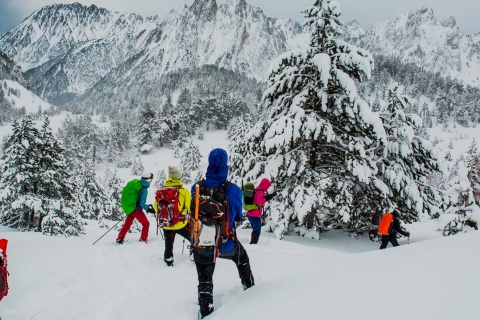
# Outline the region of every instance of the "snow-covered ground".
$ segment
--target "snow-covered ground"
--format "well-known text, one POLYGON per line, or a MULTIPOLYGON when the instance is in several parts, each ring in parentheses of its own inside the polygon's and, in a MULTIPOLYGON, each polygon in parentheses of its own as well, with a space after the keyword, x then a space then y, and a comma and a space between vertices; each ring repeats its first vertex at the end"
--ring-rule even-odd
MULTIPOLYGON (((249 245, 250 229, 238 230, 238 236, 249 254, 256 285, 244 292, 232 261, 218 260, 214 278, 214 298, 215 312, 207 319, 346 319, 350 320, 393 319, 405 320, 422 319, 478 319, 480 311, 477 303, 480 285, 480 232, 472 232, 444 238, 437 230, 436 220, 405 226, 412 234, 411 239, 400 238, 401 247, 379 251, 379 244, 362 237, 354 240, 341 231, 327 231, 318 241, 289 234, 281 241, 263 231, 258 245, 249 245)), ((10 292, 0 303, 0 318, 4 320, 97 320, 124 320, 197 319, 197 278, 194 264, 189 258, 187 244, 183 245, 183 238, 177 237, 174 249, 175 268, 167 268, 163 261, 164 243, 160 235, 156 235, 154 218, 150 216, 150 235, 148 244, 138 242, 139 233, 127 234, 128 242, 122 246, 115 246, 116 231, 112 231, 94 245, 91 245, 107 230, 98 228, 95 221, 89 221, 84 236, 70 238, 50 237, 31 232, 24 233, 0 226, 0 238, 9 239, 8 253, 10 292)), ((444 153, 451 138, 454 142, 453 159, 466 150, 474 137, 480 140, 480 129, 465 129, 458 127, 450 132, 437 128, 430 131, 431 137, 440 136, 440 153, 444 153)), ((146 171, 151 171, 155 174, 169 165, 179 165, 179 159, 174 158, 171 149, 164 148, 141 156, 146 171)), ((226 148, 227 142, 224 131, 205 132, 205 140, 197 141, 203 157, 201 168, 205 170, 209 151, 217 147, 226 148)), ((132 177, 128 169, 119 169, 118 174, 126 181, 132 177)), ((57 128, 62 117, 52 117, 52 127, 57 128)), ((0 127, 0 137, 9 133, 9 127, 0 127)), ((149 202, 153 201, 154 188, 149 191, 149 202)), ((106 167, 98 166, 98 172, 101 176, 106 167)))
MULTIPOLYGON (((262 233, 259 245, 249 245, 249 230, 239 230, 238 235, 249 254, 256 284, 253 288, 243 292, 234 263, 226 260, 218 260, 214 278, 214 303, 216 311, 209 319, 375 319, 478 319, 478 291, 480 287, 480 249, 480 232, 475 232, 444 238, 436 231, 436 223, 432 221, 406 226, 412 235, 408 245, 405 237, 400 241, 401 247, 378 251, 379 245, 365 238, 353 239, 338 231, 328 231, 318 241, 288 235, 282 241, 274 239, 272 234, 262 233)), ((43 236, 37 233, 22 233, 0 226, 0 236, 9 239, 10 293, 0 304, 0 317, 5 320, 68 320, 196 319, 198 310, 196 269, 188 254, 187 245, 183 248, 182 238, 178 237, 174 246, 175 267, 169 268, 163 262, 164 243, 160 235, 155 235, 155 221, 151 217, 150 240, 148 244, 138 242, 139 234, 127 234, 128 242, 122 246, 115 246, 116 231, 112 231, 92 247, 93 242, 105 232, 93 222, 86 227, 87 234, 81 237, 61 238, 43 236)))

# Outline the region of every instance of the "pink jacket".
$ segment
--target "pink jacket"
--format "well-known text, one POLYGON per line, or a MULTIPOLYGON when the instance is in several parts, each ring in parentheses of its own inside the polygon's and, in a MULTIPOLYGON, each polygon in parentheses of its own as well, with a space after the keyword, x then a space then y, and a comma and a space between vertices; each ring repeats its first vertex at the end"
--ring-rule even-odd
POLYGON ((263 208, 264 204, 268 201, 265 198, 265 194, 270 186, 271 186, 271 183, 269 179, 265 178, 263 178, 256 189, 256 191, 254 195, 254 204, 255 204, 260 207, 259 208, 249 211, 247 211, 247 216, 252 217, 261 217, 261 216, 263 212, 263 208))

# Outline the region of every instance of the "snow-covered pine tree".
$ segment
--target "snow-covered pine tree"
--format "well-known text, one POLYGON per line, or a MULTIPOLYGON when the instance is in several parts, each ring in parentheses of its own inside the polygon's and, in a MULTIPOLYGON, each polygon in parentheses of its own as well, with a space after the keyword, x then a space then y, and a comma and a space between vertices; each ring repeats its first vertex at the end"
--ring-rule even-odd
POLYGON ((46 117, 40 132, 42 142, 40 146, 41 157, 39 183, 39 193, 44 195, 44 205, 46 213, 45 217, 40 212, 40 222, 42 226, 42 231, 44 234, 55 235, 74 236, 83 233, 83 226, 81 221, 71 208, 73 199, 73 186, 70 184, 71 178, 66 162, 65 155, 65 150, 54 136, 51 130, 49 118, 46 117))
POLYGON ((194 143, 192 139, 190 139, 186 146, 181 159, 180 164, 180 170, 182 173, 182 178, 183 182, 188 183, 186 184, 193 182, 193 177, 194 179, 197 171, 198 171, 201 158, 201 155, 198 146, 194 143))
POLYGON ((414 114, 405 112, 406 106, 410 103, 408 97, 402 94, 398 84, 394 84, 387 92, 388 102, 385 110, 380 113, 382 118, 387 137, 387 144, 384 151, 380 156, 379 167, 379 177, 389 188, 388 201, 383 209, 388 209, 393 206, 398 208, 409 216, 407 220, 425 219, 438 213, 442 204, 442 196, 437 189, 428 184, 428 177, 435 172, 442 172, 440 160, 436 154, 430 141, 420 137, 417 133, 422 124, 421 118, 414 114))
POLYGON ((12 134, 8 137, 4 146, 2 161, 2 179, 0 183, 0 200, 4 209, 1 213, 1 224, 21 230, 41 230, 40 216, 40 212, 45 213, 43 206, 42 196, 39 192, 41 154, 39 145, 41 144, 40 132, 34 127, 30 116, 25 116, 20 124, 15 120, 12 125, 12 134))
POLYGON ((123 180, 119 178, 116 171, 113 171, 108 168, 105 171, 104 179, 103 177, 102 182, 102 188, 104 192, 106 199, 104 210, 100 211, 98 218, 100 227, 109 228, 108 221, 117 221, 122 220, 125 216, 123 211, 120 205, 120 200, 123 186, 125 184, 123 180))
POLYGON ((143 107, 140 111, 137 128, 138 128, 137 135, 137 145, 139 150, 146 144, 151 144, 154 134, 154 130, 156 115, 154 111, 149 103, 145 103, 143 107))
POLYGON ((163 187, 165 182, 167 178, 166 175, 165 170, 159 170, 153 183, 153 186, 157 188, 157 189, 163 187))
POLYGON ((470 165, 468 173, 468 177, 470 184, 472 188, 472 193, 476 204, 480 206, 480 154, 479 154, 475 157, 474 157, 470 165))
POLYGON ((471 186, 467 176, 468 172, 464 162, 460 161, 458 164, 458 175, 450 180, 450 187, 448 191, 451 200, 450 207, 439 219, 439 230, 442 231, 444 236, 452 235, 464 230, 467 226, 478 230, 478 224, 480 221, 480 209, 475 204, 471 186))
POLYGON ((337 1, 317 0, 312 7, 307 9, 305 26, 311 30, 310 47, 304 50, 298 49, 282 55, 272 65, 276 66, 270 74, 268 87, 264 94, 264 102, 270 113, 265 121, 259 122, 246 136, 237 149, 243 158, 242 164, 234 164, 232 176, 245 177, 250 180, 269 175, 280 193, 272 204, 272 214, 277 236, 281 237, 290 222, 319 227, 338 226, 358 230, 371 224, 370 213, 352 206, 352 190, 368 187, 376 191, 376 171, 373 150, 385 142, 385 133, 380 119, 358 95, 354 80, 361 81, 370 77, 373 60, 368 52, 338 39, 342 25, 339 19, 341 12, 337 1))
POLYGON ((478 206, 480 203, 480 155, 475 138, 474 137, 467 153, 466 161, 466 165, 468 170, 467 176, 469 180, 471 186, 474 199, 478 206))
POLYGON ((76 177, 76 188, 74 198, 75 196, 75 211, 83 218, 87 219, 98 220, 101 213, 104 211, 107 206, 107 200, 105 192, 98 181, 96 176, 94 164, 90 161, 86 161, 82 168, 82 174, 76 177))
POLYGON ((140 157, 138 156, 134 158, 133 159, 131 169, 131 174, 139 176, 140 175, 143 173, 144 169, 143 163, 140 157))
MULTIPOLYGON (((245 136, 252 128, 254 123, 252 123, 253 121, 249 115, 244 115, 242 116, 233 118, 230 122, 227 131, 227 135, 229 139, 228 151, 229 157, 229 166, 235 168, 240 167, 243 161, 242 151, 239 149, 241 145, 241 141, 245 136)), ((241 178, 239 181, 238 177, 233 177, 232 175, 231 179, 237 183, 241 183, 241 178)))
POLYGON ((183 142, 182 144, 181 140, 176 140, 175 142, 174 140, 173 147, 174 149, 173 154, 175 158, 181 158, 183 153, 183 147, 182 149, 183 142))
POLYGON ((476 158, 480 155, 479 154, 477 143, 475 138, 474 137, 469 147, 469 149, 467 152, 466 160, 466 164, 467 168, 470 168, 475 158, 476 158))
POLYGON ((202 129, 199 129, 198 134, 198 140, 204 140, 204 133, 202 129))

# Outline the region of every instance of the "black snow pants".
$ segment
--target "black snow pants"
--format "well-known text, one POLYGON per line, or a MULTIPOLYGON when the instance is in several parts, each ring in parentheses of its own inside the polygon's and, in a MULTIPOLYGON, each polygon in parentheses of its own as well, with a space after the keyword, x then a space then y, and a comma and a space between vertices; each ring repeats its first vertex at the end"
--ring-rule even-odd
MULTIPOLYGON (((198 287, 198 300, 200 308, 200 312, 203 317, 213 312, 213 281, 212 281, 215 268, 215 264, 213 261, 213 251, 195 249, 193 252, 196 266, 199 284, 198 287)), ((254 285, 254 279, 251 271, 248 254, 240 242, 237 241, 233 250, 225 254, 221 254, 220 258, 231 260, 236 264, 241 282, 244 289, 248 289, 254 285)))
POLYGON ((396 233, 394 234, 381 236, 381 244, 380 249, 385 249, 387 246, 389 241, 394 247, 399 246, 399 244, 397 240, 396 233))
POLYGON ((164 260, 173 263, 173 249, 175 237, 176 234, 178 234, 184 238, 190 241, 189 223, 188 225, 188 222, 183 228, 176 230, 168 230, 164 229, 165 245, 164 260))

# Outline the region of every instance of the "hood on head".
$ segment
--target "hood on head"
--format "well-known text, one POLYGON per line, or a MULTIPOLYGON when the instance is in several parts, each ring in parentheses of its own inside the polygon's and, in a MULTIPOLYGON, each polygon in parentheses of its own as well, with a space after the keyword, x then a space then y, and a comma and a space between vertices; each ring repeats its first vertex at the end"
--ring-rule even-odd
POLYGON ((267 191, 270 186, 272 185, 270 180, 266 178, 263 178, 259 184, 256 190, 267 191))
POLYGON ((227 152, 222 149, 218 148, 211 151, 209 155, 208 162, 209 162, 206 174, 206 179, 212 181, 223 182, 227 179, 228 173, 228 168, 227 163, 228 159, 227 152))

